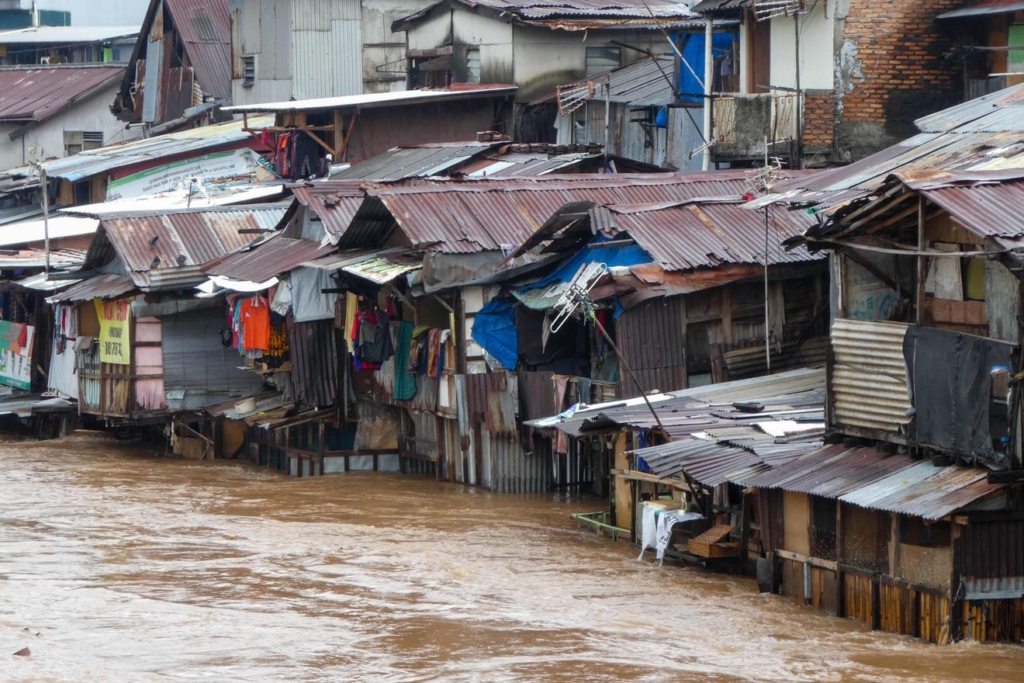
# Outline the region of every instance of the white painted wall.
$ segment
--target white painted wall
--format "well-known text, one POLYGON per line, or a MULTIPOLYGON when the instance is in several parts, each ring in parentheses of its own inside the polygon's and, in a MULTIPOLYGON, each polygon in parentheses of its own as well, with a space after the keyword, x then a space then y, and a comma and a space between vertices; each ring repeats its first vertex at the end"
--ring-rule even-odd
POLYGON ((801 89, 833 90, 834 86, 834 34, 835 0, 816 3, 812 11, 796 18, 788 17, 777 18, 771 21, 771 85, 791 88, 796 86, 795 26, 800 25, 801 89))
POLYGON ((19 167, 31 161, 64 157, 64 131, 103 131, 105 145, 141 138, 141 127, 125 128, 125 124, 116 119, 108 108, 120 86, 119 81, 73 104, 69 108, 30 130, 26 135, 11 141, 9 134, 22 126, 18 124, 0 124, 0 172, 19 167))

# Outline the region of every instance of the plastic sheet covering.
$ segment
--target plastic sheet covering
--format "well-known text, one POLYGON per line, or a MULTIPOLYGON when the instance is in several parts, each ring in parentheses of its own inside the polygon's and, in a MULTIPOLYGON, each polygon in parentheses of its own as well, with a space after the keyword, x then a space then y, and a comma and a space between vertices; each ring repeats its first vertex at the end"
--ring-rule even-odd
POLYGON ((904 339, 903 350, 911 380, 917 439, 919 443, 928 444, 949 452, 974 456, 1000 463, 1007 457, 993 449, 992 424, 1001 424, 1005 433, 1009 419, 1004 406, 1002 416, 993 413, 991 372, 996 368, 1010 369, 1013 344, 975 336, 911 325, 904 339))
POLYGON ((335 302, 338 298, 338 293, 323 293, 323 289, 334 289, 338 287, 327 271, 315 268, 299 267, 291 271, 291 286, 292 304, 295 322, 309 322, 334 318, 335 302))
POLYGON ((372 403, 360 402, 357 406, 357 413, 359 418, 355 438, 355 450, 374 449, 398 449, 398 437, 401 432, 400 412, 396 409, 372 403))
POLYGON ((159 410, 165 406, 165 392, 163 376, 163 350, 160 344, 162 340, 162 326, 160 318, 149 317, 135 319, 135 342, 134 355, 136 380, 135 385, 136 406, 143 410, 159 410), (147 344, 157 344, 153 346, 138 345, 140 342, 147 344), (144 378, 148 375, 155 375, 152 379, 144 378))
POLYGON ((487 303, 475 316, 472 331, 472 338, 488 353, 500 362, 502 366, 508 370, 514 370, 518 363, 518 340, 512 298, 496 298, 487 303))
POLYGON ((292 298, 291 285, 289 280, 284 280, 280 282, 270 306, 272 311, 286 317, 292 305, 292 298))

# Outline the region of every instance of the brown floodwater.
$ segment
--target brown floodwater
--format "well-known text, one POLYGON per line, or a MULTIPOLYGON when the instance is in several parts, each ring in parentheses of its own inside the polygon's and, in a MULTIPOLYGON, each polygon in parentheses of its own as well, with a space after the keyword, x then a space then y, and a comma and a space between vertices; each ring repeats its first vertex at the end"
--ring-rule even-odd
POLYGON ((757 591, 753 581, 637 560, 635 547, 578 530, 568 514, 602 508, 602 502, 559 495, 506 496, 410 476, 363 473, 297 480, 238 463, 165 459, 95 434, 80 434, 58 442, 4 441, 0 447, 0 681, 511 681, 1024 681, 1024 646, 963 643, 942 649, 902 637, 873 633, 859 623, 831 618, 757 591), (28 646, 29 657, 12 656, 28 646))

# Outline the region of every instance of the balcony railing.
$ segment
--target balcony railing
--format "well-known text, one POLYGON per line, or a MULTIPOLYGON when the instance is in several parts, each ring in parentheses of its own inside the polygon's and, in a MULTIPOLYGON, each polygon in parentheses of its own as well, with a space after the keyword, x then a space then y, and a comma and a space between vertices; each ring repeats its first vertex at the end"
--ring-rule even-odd
POLYGON ((764 94, 729 94, 714 97, 712 105, 713 117, 713 136, 716 142, 715 154, 729 156, 743 156, 763 154, 766 137, 770 145, 794 140, 798 133, 798 118, 800 110, 800 95, 791 91, 773 90, 764 94))

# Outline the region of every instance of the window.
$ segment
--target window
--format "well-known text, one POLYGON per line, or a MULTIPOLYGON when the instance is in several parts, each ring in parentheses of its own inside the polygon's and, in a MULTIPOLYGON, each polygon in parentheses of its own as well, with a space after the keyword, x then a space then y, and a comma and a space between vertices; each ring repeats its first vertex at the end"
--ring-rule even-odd
POLYGON ((242 83, 243 87, 253 87, 256 79, 256 56, 251 54, 242 56, 242 83))
POLYGON ((588 47, 586 50, 586 77, 591 77, 616 69, 621 66, 621 52, 620 48, 614 47, 588 47))
MULTIPOLYGON (((1019 73, 1024 72, 1024 49, 1015 49, 1008 52, 1008 60, 1007 71, 1010 73, 1019 73)), ((1017 24, 1009 26, 1008 41, 1008 47, 1017 47, 1024 46, 1024 24, 1017 24)))
POLYGON ((103 146, 103 135, 102 131, 64 131, 64 138, 65 156, 71 156, 86 150, 90 150, 99 148, 103 146))
POLYGON ((480 51, 478 47, 472 47, 466 49, 466 83, 479 84, 481 81, 481 74, 480 51))

